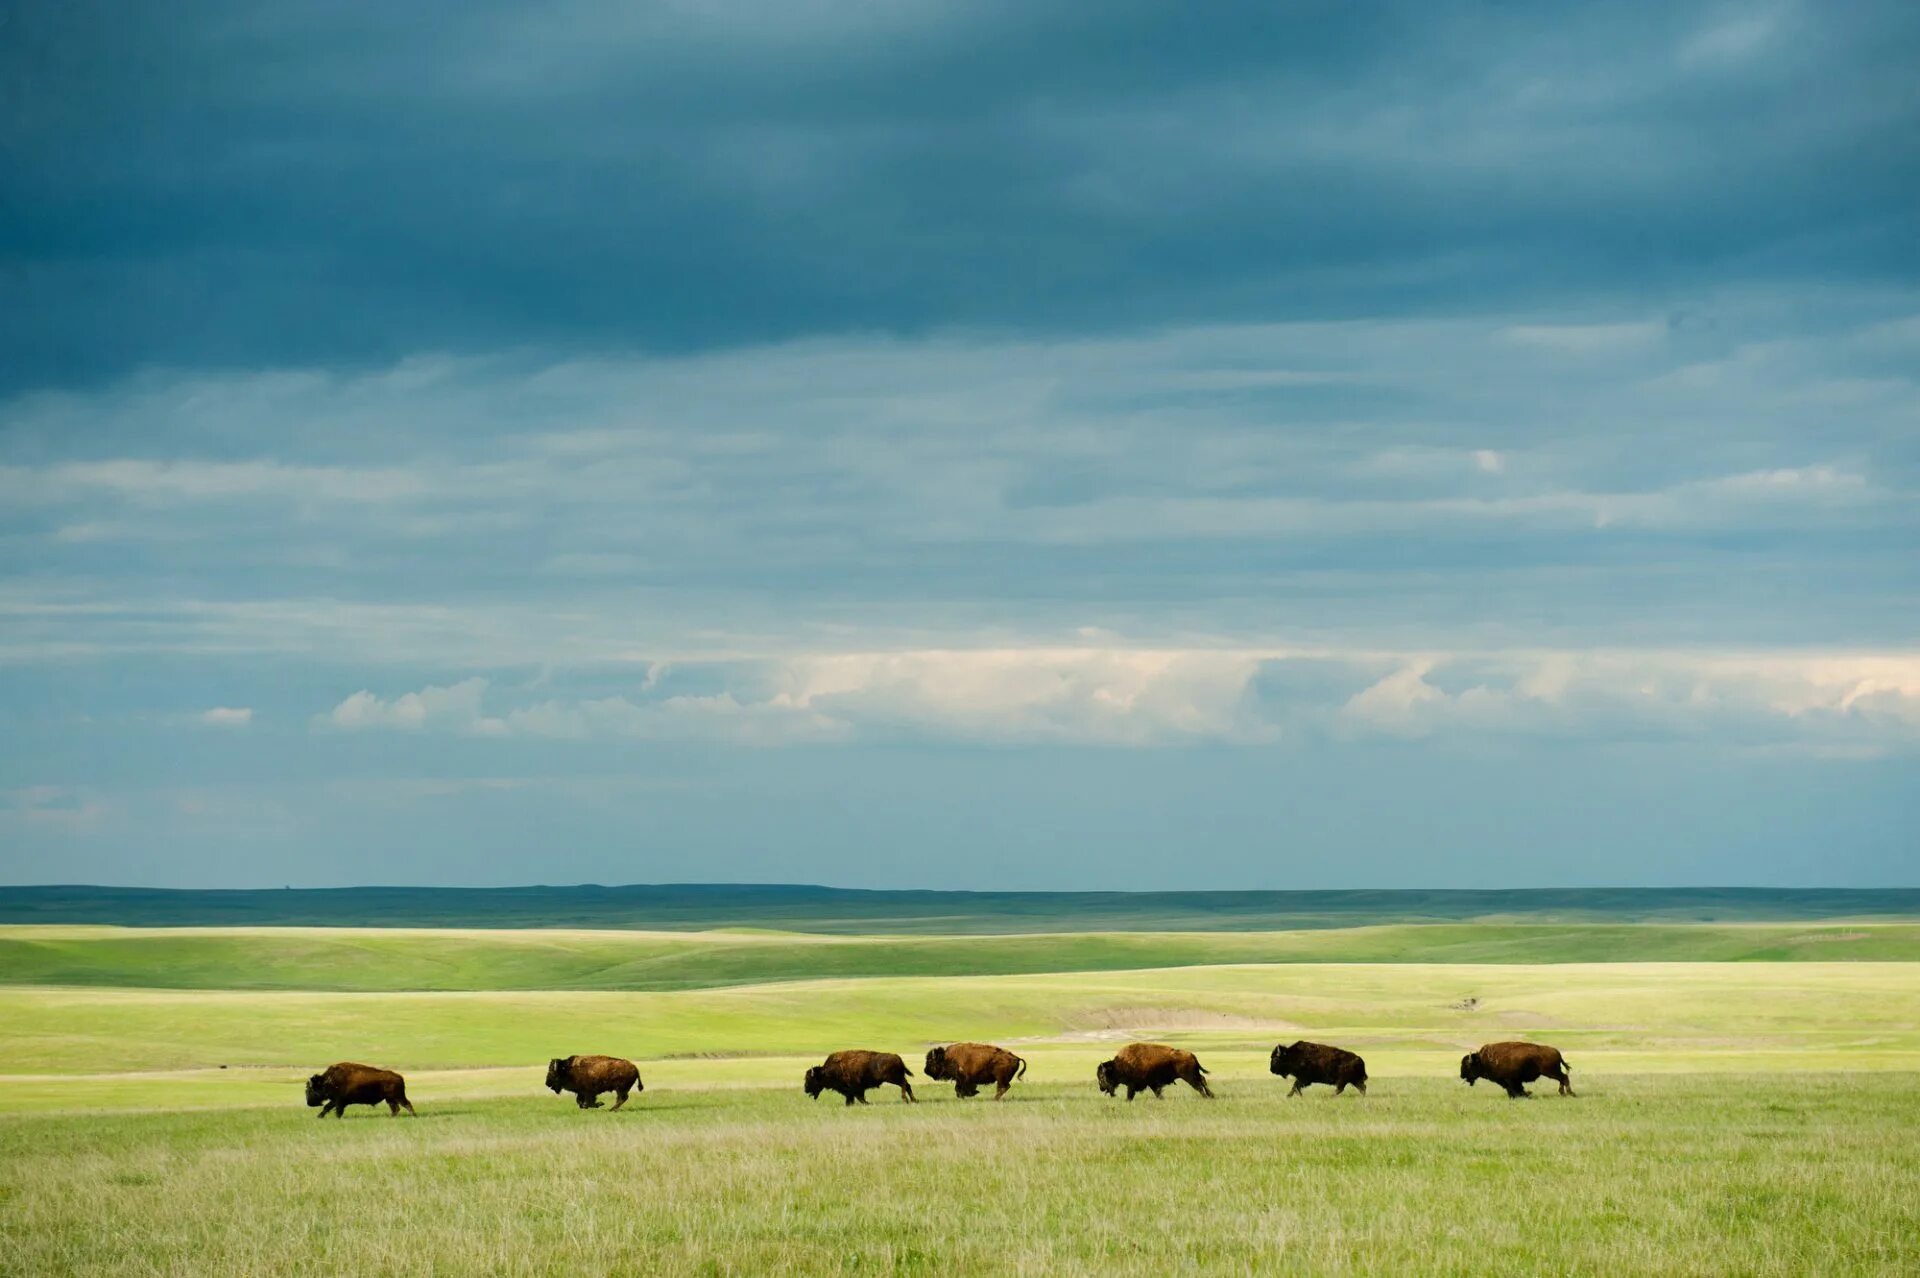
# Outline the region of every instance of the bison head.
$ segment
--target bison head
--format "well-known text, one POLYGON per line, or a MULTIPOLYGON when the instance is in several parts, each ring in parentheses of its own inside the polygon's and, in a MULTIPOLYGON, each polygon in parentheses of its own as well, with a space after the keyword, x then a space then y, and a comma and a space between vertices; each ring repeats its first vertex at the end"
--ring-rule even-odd
POLYGON ((570 1059, 555 1058, 550 1061, 546 1076, 545 1084, 552 1093, 558 1094, 570 1080, 570 1059))
POLYGON ((947 1078, 946 1047, 936 1046, 927 1052, 924 1063, 924 1071, 927 1077, 937 1080, 947 1078))
POLYGON ((316 1074, 309 1077, 305 1087, 306 1103, 307 1107, 320 1107, 326 1103, 326 1098, 322 1090, 323 1074, 316 1074))
POLYGON ((1480 1059, 1479 1053, 1470 1053, 1462 1057, 1460 1068, 1460 1078, 1471 1086, 1480 1077, 1484 1076, 1480 1059))
POLYGON ((820 1066, 814 1066, 807 1070, 804 1080, 804 1089, 810 1098, 816 1099, 826 1087, 825 1070, 820 1066))
POLYGON ((1270 1073, 1284 1077, 1294 1072, 1295 1068, 1294 1053, 1290 1047, 1282 1045, 1274 1047, 1270 1059, 1270 1073))
POLYGON ((1096 1076, 1100 1089, 1103 1094, 1110 1096, 1115 1094, 1117 1086, 1117 1081, 1114 1061, 1110 1059, 1099 1064, 1096 1071, 1096 1076))

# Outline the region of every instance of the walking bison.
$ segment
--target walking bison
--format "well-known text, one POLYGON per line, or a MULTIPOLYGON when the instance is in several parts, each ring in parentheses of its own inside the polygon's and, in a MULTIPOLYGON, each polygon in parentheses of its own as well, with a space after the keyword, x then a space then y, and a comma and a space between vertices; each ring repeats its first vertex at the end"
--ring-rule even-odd
POLYGON ((1121 1087, 1125 1087, 1129 1103, 1141 1090, 1151 1091, 1157 1099, 1164 1099, 1162 1089, 1176 1081, 1184 1081, 1207 1099, 1213 1099, 1213 1094, 1204 1077, 1208 1073, 1191 1052, 1158 1044, 1132 1043, 1097 1067, 1096 1074, 1100 1090, 1111 1097, 1121 1087))
POLYGON ((981 1086, 992 1082, 996 1087, 995 1100, 1003 1099, 1014 1080, 1024 1074, 1026 1067, 1024 1059, 1000 1047, 969 1042, 933 1047, 927 1054, 924 1063, 924 1073, 929 1079, 954 1082, 956 1097, 965 1098, 977 1095, 981 1086))
POLYGON ((336 1118, 342 1117, 347 1106, 358 1104, 373 1106, 385 1101, 392 1117, 404 1106, 410 1116, 418 1116, 406 1095, 403 1076, 395 1072, 352 1062, 341 1062, 330 1066, 323 1072, 310 1076, 306 1084, 306 1105, 320 1108, 317 1117, 324 1118, 331 1111, 336 1118))
POLYGON ((1543 1077, 1558 1081, 1560 1095, 1572 1096, 1568 1066, 1559 1050, 1549 1046, 1524 1042, 1499 1042, 1485 1045, 1461 1059, 1460 1078, 1471 1086, 1477 1079, 1486 1078, 1503 1087, 1510 1098, 1525 1098, 1530 1096, 1523 1085, 1543 1077))
POLYGON ((617 1096, 611 1112, 616 1112, 627 1102, 630 1092, 645 1091, 637 1069, 629 1060, 601 1055, 576 1055, 550 1060, 544 1085, 556 1095, 566 1090, 575 1093, 577 1106, 583 1110, 600 1107, 599 1095, 610 1091, 617 1096))
POLYGON ((1364 1096, 1366 1092, 1367 1075, 1364 1060, 1356 1054, 1337 1047, 1304 1041, 1297 1041, 1289 1045, 1276 1046, 1271 1053, 1270 1070, 1274 1075, 1292 1078, 1293 1084, 1287 1096, 1300 1095, 1305 1087, 1318 1083, 1333 1085, 1338 1096, 1350 1085, 1364 1096))
POLYGON ((832 1052, 821 1064, 807 1069, 803 1087, 810 1098, 817 1099, 823 1091, 833 1091, 843 1096, 846 1105, 867 1104, 866 1092, 882 1085, 898 1085, 906 1103, 916 1102, 909 1080, 911 1073, 898 1054, 858 1050, 832 1052))

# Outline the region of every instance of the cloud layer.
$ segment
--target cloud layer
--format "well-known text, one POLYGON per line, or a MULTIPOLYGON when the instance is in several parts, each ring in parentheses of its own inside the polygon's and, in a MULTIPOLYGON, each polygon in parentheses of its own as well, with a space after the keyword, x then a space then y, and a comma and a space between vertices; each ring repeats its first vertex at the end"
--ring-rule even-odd
POLYGON ((1620 740, 1711 740, 1737 749, 1787 748, 1872 755, 1920 748, 1920 653, 1501 652, 1473 654, 1342 653, 1215 649, 1031 648, 827 654, 654 668, 628 692, 592 698, 558 698, 545 689, 498 688, 479 677, 384 698, 362 689, 314 720, 322 730, 436 730, 483 737, 713 739, 756 745, 928 738, 1004 743, 1153 747, 1210 743, 1261 744, 1381 736, 1416 739, 1440 735, 1620 740))
MULTIPOLYGON (((1614 4, 1571 13, 1450 0, 1288 8, 1246 2, 1213 7, 1204 23, 1167 4, 967 3, 755 6, 749 11, 582 0, 540 14, 494 0, 409 6, 406 16, 366 0, 264 11, 227 0, 146 16, 85 5, 33 5, 11 15, 0 71, 7 86, 9 306, 0 309, 12 384, 77 384, 152 364, 245 368, 391 361, 422 350, 716 348, 830 332, 918 333, 946 325, 1056 333, 1192 322, 1547 306, 1728 284, 1912 281, 1911 210, 1920 199, 1911 143, 1920 115, 1909 88, 1920 23, 1907 2, 1614 4)), ((1631 343, 1627 327, 1516 329, 1522 340, 1631 343)))
POLYGON ((965 887, 1913 881, 1920 524, 1919 7, 1905 1, 1707 0, 1560 8, 1448 0, 1281 6, 928 0, 717 5, 205 2, 188 6, 12 5, 0 58, 0 878, 163 882, 805 880, 965 887))

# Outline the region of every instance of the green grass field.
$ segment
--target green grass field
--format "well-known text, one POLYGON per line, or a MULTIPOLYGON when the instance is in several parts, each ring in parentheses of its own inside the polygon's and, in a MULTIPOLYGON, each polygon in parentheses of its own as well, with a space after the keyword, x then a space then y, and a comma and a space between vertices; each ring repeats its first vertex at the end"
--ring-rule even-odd
POLYGON ((1263 933, 1080 933, 965 937, 528 931, 0 928, 0 1273, 930 1272, 988 1265, 1009 1272, 1903 1273, 1920 1265, 1920 974, 1913 921, 1548 925, 1525 920, 1263 933), (1030 1059, 1029 1077, 1000 1106, 924 1081, 918 1107, 884 1092, 867 1108, 806 1100, 798 1075, 830 1048, 898 1050, 915 1070, 928 1043, 963 1037, 1003 1042, 1030 1059), (1221 1096, 1108 1101, 1092 1085, 1093 1064, 1135 1036, 1193 1048, 1221 1096), (1454 1078, 1463 1049, 1516 1036, 1561 1047, 1581 1095, 1517 1103, 1454 1078), (313 1121, 299 1080, 336 1058, 401 1068, 421 1118, 313 1121), (632 1056, 648 1086, 621 1114, 579 1111, 539 1086, 546 1057, 594 1050, 632 1056), (1301 1036, 1362 1051, 1374 1080, 1370 1096, 1285 1098, 1266 1051, 1301 1036))
POLYGON ((360 1117, 317 1123, 296 1108, 110 1116, 38 1115, 0 1121, 0 1260, 11 1273, 660 1273, 878 1272, 1795 1274, 1911 1273, 1920 1262, 1920 1075, 1887 1074, 1807 1080, 1770 1075, 1596 1076, 1578 1099, 1516 1102, 1434 1078, 1382 1084, 1370 1098, 1280 1100, 1278 1084, 1234 1079, 1211 1104, 1185 1094, 1127 1104, 1066 1083, 1032 1086, 1001 1105, 935 1094, 920 1106, 811 1104, 795 1090, 649 1092, 620 1114, 582 1113, 546 1095, 423 1105, 419 1120, 360 1117))
POLYGON ((0 983, 173 988, 367 991, 434 990, 671 990, 801 979, 989 975, 1239 964, 1324 963, 1548 964, 1635 961, 1920 961, 1920 923, 1578 924, 1496 922, 1420 925, 1395 924, 1276 932, 1091 932, 953 937, 887 936, 853 937, 748 931, 686 932, 406 929, 137 929, 95 926, 0 926, 0 983))

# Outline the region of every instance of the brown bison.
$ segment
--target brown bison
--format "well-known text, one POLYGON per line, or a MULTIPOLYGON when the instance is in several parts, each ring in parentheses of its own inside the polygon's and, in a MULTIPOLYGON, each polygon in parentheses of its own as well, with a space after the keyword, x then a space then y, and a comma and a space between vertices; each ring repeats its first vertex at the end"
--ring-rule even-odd
POLYGON ((600 1108, 599 1095, 605 1092, 616 1093, 616 1101, 610 1112, 616 1111, 626 1103, 630 1092, 645 1091, 637 1069, 629 1060, 601 1055, 575 1055, 570 1057, 551 1059, 544 1084, 551 1092, 573 1091, 580 1109, 600 1108))
POLYGON ((996 1086, 995 1101, 1003 1098, 1014 1080, 1024 1074, 1026 1067, 1024 1059, 1000 1047, 968 1042, 933 1047, 927 1054, 924 1063, 924 1073, 929 1079, 953 1081, 957 1097, 966 1098, 977 1095, 981 1085, 991 1082, 996 1086))
POLYGON ((1336 1047, 1304 1041, 1297 1041, 1289 1045, 1276 1046, 1270 1055, 1270 1071, 1275 1075, 1294 1079, 1288 1096, 1301 1094, 1306 1086, 1321 1083, 1333 1085, 1337 1096, 1351 1085, 1364 1097, 1366 1091, 1367 1075, 1364 1060, 1355 1053, 1336 1047))
POLYGON ((1140 1090, 1149 1090, 1158 1099, 1163 1099, 1162 1089, 1177 1080, 1185 1082, 1209 1100, 1214 1097, 1204 1077, 1207 1072, 1191 1052, 1156 1044, 1133 1043, 1097 1067, 1096 1075, 1101 1092, 1110 1096, 1115 1094, 1118 1087, 1126 1087, 1128 1101, 1132 1101, 1140 1090))
POLYGON ((1471 1086, 1478 1078, 1486 1078, 1503 1087, 1510 1098, 1524 1098, 1530 1096, 1523 1085, 1543 1077, 1557 1080, 1560 1095, 1572 1096, 1568 1067, 1558 1048, 1525 1042, 1499 1042, 1485 1045, 1461 1059, 1460 1078, 1471 1086))
POLYGON ((403 1076, 395 1072, 350 1062, 341 1062, 330 1066, 324 1072, 310 1076, 306 1085, 306 1102, 309 1107, 320 1107, 319 1117, 324 1118, 330 1110, 338 1119, 349 1105, 362 1104, 374 1106, 384 1101, 388 1105, 390 1116, 396 1115, 403 1106, 410 1116, 418 1116, 406 1095, 403 1076))
POLYGON ((830 1054, 822 1064, 808 1069, 804 1079, 804 1088, 809 1097, 816 1099, 824 1091, 833 1091, 842 1095, 848 1107, 855 1103, 867 1104, 865 1092, 885 1084, 898 1085, 906 1102, 916 1102, 911 1085, 907 1080, 911 1074, 898 1054, 848 1049, 830 1054))

